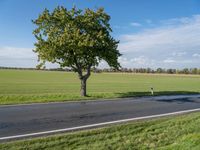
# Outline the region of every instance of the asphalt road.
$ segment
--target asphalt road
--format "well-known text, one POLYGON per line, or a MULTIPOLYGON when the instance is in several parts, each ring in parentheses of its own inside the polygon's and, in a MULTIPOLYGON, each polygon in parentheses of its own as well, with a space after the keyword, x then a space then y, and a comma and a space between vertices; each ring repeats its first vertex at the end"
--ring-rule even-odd
POLYGON ((118 100, 97 101, 79 102, 58 103, 38 104, 11 106, 0 106, 0 138, 5 137, 26 134, 47 131, 59 129, 75 127, 105 122, 138 117, 153 115, 168 113, 185 110, 194 109, 200 108, 200 95, 188 95, 184 96, 157 96, 153 97, 133 98, 126 98, 118 100))

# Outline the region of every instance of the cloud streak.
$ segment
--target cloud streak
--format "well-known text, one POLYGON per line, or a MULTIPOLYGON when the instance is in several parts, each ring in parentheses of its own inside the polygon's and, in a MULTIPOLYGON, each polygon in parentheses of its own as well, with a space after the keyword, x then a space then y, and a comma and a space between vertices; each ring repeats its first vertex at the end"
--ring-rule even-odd
POLYGON ((0 66, 17 67, 35 67, 37 63, 37 56, 32 50, 32 48, 27 48, 11 47, 0 47, 0 66))
POLYGON ((36 58, 36 54, 32 51, 32 48, 24 48, 8 47, 0 47, 0 58, 9 59, 23 59, 36 58))
POLYGON ((136 22, 133 22, 129 24, 134 27, 138 27, 142 26, 140 23, 136 22))
MULTIPOLYGON (((154 67, 174 67, 172 68, 181 67, 200 67, 200 61, 197 57, 193 57, 194 54, 198 54, 200 49, 200 15, 195 15, 190 18, 185 17, 183 18, 176 18, 168 20, 161 21, 161 26, 156 28, 150 29, 144 29, 143 31, 136 34, 127 34, 119 36, 121 42, 119 46, 119 50, 123 53, 126 58, 130 60, 142 56, 149 60, 154 60, 154 65, 152 64, 154 67), (168 63, 168 66, 165 64, 168 63)), ((139 63, 135 62, 137 66, 145 67, 149 65, 145 66, 139 63)))

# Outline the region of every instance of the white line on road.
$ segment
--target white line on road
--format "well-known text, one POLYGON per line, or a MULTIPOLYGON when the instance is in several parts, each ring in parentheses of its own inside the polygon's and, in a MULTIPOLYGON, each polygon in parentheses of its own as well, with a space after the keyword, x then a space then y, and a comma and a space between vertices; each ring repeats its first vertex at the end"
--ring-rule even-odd
POLYGON ((4 137, 0 137, 0 140, 7 140, 21 138, 35 136, 43 135, 48 134, 57 133, 61 132, 77 130, 89 128, 96 127, 100 126, 113 124, 126 122, 140 120, 145 119, 149 119, 158 117, 162 117, 167 116, 180 114, 187 113, 191 112, 200 111, 200 108, 196 108, 198 109, 193 109, 180 111, 169 113, 154 115, 139 117, 126 119, 113 121, 100 123, 88 125, 81 126, 68 128, 53 130, 41 132, 32 133, 19 135, 10 136, 4 137))

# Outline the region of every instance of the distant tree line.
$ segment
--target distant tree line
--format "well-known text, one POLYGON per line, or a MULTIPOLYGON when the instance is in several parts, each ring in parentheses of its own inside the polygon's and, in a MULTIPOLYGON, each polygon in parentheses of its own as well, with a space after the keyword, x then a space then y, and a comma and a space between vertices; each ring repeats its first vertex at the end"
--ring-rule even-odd
POLYGON ((45 68, 45 67, 41 69, 36 67, 37 68, 23 68, 19 67, 21 68, 17 67, 4 67, 0 66, 0 69, 8 69, 21 70, 37 70, 50 71, 65 71, 69 72, 73 70, 69 68, 48 68, 50 69, 45 68))
POLYGON ((119 72, 134 73, 151 73, 166 74, 200 74, 200 68, 192 68, 176 69, 169 69, 159 68, 155 69, 149 68, 121 68, 120 70, 116 70, 111 68, 108 69, 108 68, 101 69, 93 68, 93 72, 119 72))
MULTIPOLYGON (((155 69, 149 68, 122 68, 118 70, 111 68, 106 68, 102 69, 96 68, 92 68, 91 71, 95 73, 108 72, 116 72, 133 73, 149 73, 166 74, 196 74, 200 75, 200 68, 191 68, 175 69, 169 69, 159 68, 155 69)), ((53 71, 65 71, 69 72, 73 71, 72 69, 68 68, 48 68, 50 69, 44 68, 41 69, 37 68, 26 68, 10 67, 1 67, 0 65, 0 69, 8 69, 25 70, 36 70, 53 71)))

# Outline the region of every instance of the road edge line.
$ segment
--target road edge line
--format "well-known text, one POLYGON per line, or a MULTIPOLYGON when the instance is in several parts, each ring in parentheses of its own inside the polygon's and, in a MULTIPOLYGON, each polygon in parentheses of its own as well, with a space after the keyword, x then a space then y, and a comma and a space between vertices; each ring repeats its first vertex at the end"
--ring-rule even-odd
POLYGON ((139 120, 148 119, 154 118, 167 116, 174 115, 182 114, 191 112, 200 111, 200 108, 196 108, 198 109, 191 109, 187 110, 179 111, 168 113, 161 114, 155 115, 146 116, 140 117, 131 118, 127 119, 123 119, 114 121, 105 122, 93 124, 80 126, 76 127, 67 128, 52 130, 40 132, 25 134, 10 136, 4 137, 0 137, 0 140, 9 140, 13 139, 29 137, 34 136, 38 136, 47 134, 51 134, 55 133, 71 131, 85 129, 89 128, 102 126, 107 125, 115 124, 118 123, 122 123, 126 122, 139 120))

